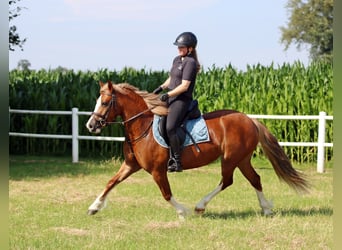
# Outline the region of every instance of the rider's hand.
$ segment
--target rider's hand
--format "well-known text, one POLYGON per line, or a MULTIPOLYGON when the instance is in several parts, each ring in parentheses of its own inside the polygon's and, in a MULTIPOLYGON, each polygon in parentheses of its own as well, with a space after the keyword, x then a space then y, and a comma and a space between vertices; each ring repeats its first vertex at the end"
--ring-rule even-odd
POLYGON ((163 93, 160 97, 160 100, 164 102, 166 102, 169 98, 169 96, 166 92, 164 95, 163 93))
POLYGON ((160 94, 158 93, 162 92, 163 88, 160 86, 154 90, 153 93, 154 94, 160 94))

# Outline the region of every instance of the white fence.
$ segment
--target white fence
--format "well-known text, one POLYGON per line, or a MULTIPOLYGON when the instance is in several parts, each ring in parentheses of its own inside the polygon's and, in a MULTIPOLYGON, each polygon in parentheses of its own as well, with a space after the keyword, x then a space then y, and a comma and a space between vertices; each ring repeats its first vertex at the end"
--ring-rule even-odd
MULTIPOLYGON (((85 115, 89 116, 92 112, 80 111, 79 112, 78 108, 73 108, 72 111, 50 111, 28 110, 9 109, 9 113, 37 114, 60 115, 72 115, 72 135, 48 134, 20 133, 13 132, 9 132, 9 136, 34 137, 39 138, 72 139, 72 162, 77 163, 79 160, 79 140, 95 140, 118 141, 123 141, 126 139, 124 137, 90 136, 85 136, 79 135, 79 122, 78 115, 85 115)), ((325 147, 333 147, 333 143, 325 142, 325 130, 326 120, 333 120, 333 116, 327 116, 325 112, 320 112, 319 115, 296 116, 292 115, 247 115, 252 118, 267 119, 292 120, 319 120, 318 133, 318 142, 278 142, 282 146, 313 146, 318 147, 317 154, 317 172, 322 173, 324 172, 324 163, 325 159, 324 152, 325 147)))

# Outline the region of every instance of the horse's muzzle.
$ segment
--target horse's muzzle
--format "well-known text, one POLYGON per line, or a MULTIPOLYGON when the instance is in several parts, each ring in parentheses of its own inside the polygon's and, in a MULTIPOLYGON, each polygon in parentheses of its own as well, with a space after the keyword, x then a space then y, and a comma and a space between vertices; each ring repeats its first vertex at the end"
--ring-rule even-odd
POLYGON ((89 132, 98 134, 99 132, 100 134, 102 127, 106 124, 103 124, 103 122, 95 120, 97 119, 91 118, 90 118, 86 124, 86 126, 89 132))

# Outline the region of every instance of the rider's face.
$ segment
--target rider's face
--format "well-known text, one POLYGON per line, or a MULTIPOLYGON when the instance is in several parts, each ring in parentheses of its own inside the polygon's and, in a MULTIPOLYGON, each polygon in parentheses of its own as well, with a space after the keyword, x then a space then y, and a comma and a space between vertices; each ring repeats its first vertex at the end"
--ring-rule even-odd
POLYGON ((178 46, 178 52, 180 56, 186 56, 188 54, 189 50, 187 47, 183 46, 178 46))

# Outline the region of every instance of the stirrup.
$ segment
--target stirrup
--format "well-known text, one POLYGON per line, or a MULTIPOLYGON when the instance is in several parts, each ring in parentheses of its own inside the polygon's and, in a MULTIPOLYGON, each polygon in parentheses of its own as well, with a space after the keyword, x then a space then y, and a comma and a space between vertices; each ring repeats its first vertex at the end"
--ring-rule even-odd
POLYGON ((173 157, 169 159, 168 164, 168 172, 182 172, 183 170, 181 165, 179 161, 178 161, 173 157))

